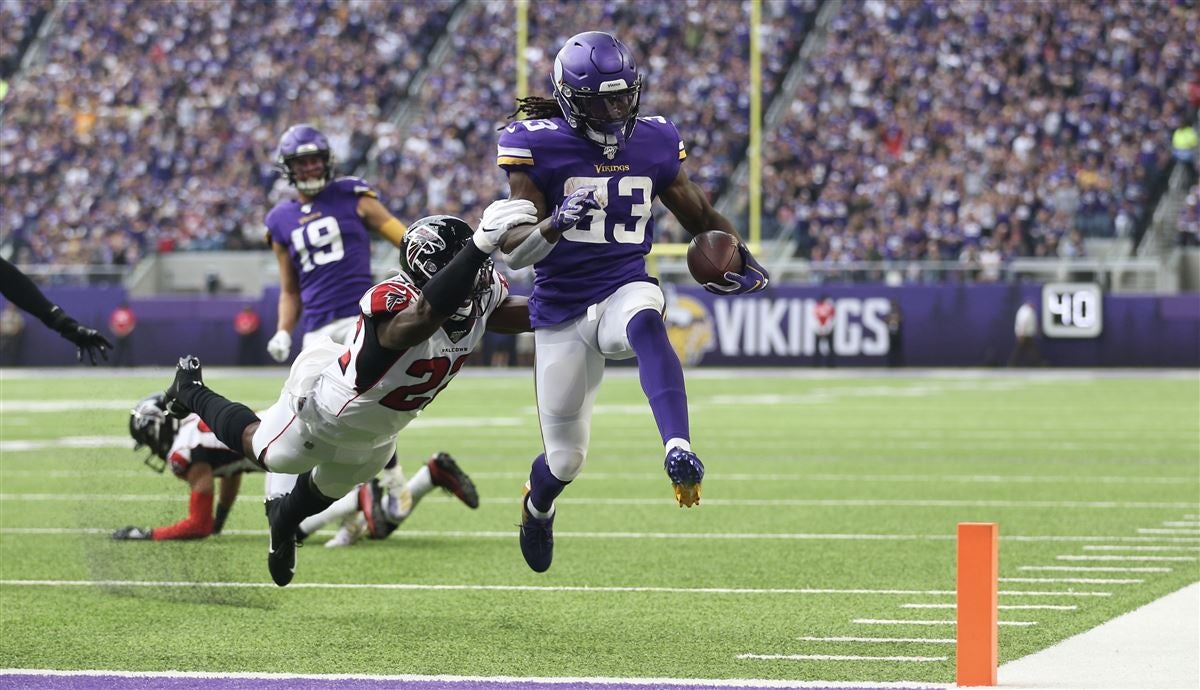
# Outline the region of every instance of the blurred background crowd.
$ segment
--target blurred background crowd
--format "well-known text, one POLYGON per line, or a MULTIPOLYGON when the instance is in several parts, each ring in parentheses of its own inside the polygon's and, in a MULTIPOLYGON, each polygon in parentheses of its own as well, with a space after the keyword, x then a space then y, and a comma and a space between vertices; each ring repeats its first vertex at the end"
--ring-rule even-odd
MULTIPOLYGON (((0 240, 17 263, 131 265, 150 252, 263 247, 262 217, 283 190, 271 165, 274 146, 287 124, 311 121, 331 136, 342 173, 364 173, 380 187, 391 210, 407 221, 434 211, 473 218, 507 187, 494 161, 496 133, 513 110, 516 84, 515 3, 497 0, 301 0, 285 3, 222 0, 209 2, 2 0, 0 4, 0 169, 0 240)), ((1193 0, 949 1, 843 2, 816 46, 800 57, 823 0, 765 0, 762 31, 764 108, 782 102, 782 117, 764 131, 763 208, 765 235, 790 241, 790 251, 819 265, 887 259, 959 261, 986 269, 1023 256, 1079 257, 1086 237, 1139 237, 1173 160, 1195 168, 1195 116, 1200 100, 1200 14, 1193 0), (799 91, 785 94, 782 79, 803 58, 799 91)), ((745 161, 748 137, 749 27, 746 3, 693 0, 532 0, 529 6, 529 93, 549 97, 553 55, 569 35, 592 27, 611 31, 631 46, 646 77, 642 111, 674 119, 689 149, 688 172, 714 200, 733 189, 734 171, 745 161)), ((1180 242, 1200 244, 1200 189, 1193 188, 1179 216, 1180 242)), ((683 237, 671 221, 660 227, 670 240, 683 237)))

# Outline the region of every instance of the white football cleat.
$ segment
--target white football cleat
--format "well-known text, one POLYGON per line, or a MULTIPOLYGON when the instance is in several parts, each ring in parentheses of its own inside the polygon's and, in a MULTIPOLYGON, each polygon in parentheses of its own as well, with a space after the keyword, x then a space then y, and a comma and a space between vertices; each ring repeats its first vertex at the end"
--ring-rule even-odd
POLYGON ((355 513, 343 519, 342 523, 334 537, 325 543, 325 548, 335 548, 351 546, 367 534, 367 522, 360 512, 355 513))

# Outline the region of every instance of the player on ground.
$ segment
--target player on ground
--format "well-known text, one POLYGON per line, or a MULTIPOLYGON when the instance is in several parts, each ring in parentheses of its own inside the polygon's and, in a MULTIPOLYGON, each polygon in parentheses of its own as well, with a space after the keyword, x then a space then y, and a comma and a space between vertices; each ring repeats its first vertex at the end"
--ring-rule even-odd
POLYGON ((449 382, 483 338, 485 327, 510 333, 530 330, 526 299, 508 295, 507 285, 491 266, 490 255, 514 226, 533 223, 535 208, 529 201, 505 200, 491 204, 474 234, 464 221, 448 216, 430 216, 414 223, 401 244, 401 274, 368 289, 360 301, 361 314, 348 348, 325 340, 304 350, 293 365, 278 401, 259 418, 251 409, 222 397, 203 384, 199 359, 189 356, 181 357, 174 381, 164 394, 169 415, 180 417, 195 411, 227 446, 268 471, 300 475, 291 493, 267 499, 266 509, 270 530, 268 568, 276 585, 287 586, 295 573, 297 528, 302 520, 329 507, 335 499, 374 476, 394 453, 397 435, 449 382))
MULTIPOLYGON (((281 288, 278 304, 277 331, 266 346, 271 357, 279 363, 289 359, 292 345, 291 332, 299 321, 305 333, 302 348, 324 336, 342 345, 348 342, 359 313, 358 300, 374 283, 370 267, 371 231, 399 247, 406 227, 386 209, 372 185, 358 177, 334 177, 336 164, 328 138, 312 125, 298 124, 284 131, 277 148, 274 166, 296 190, 296 197, 278 203, 266 216, 267 239, 278 261, 281 288)), ((366 524, 358 514, 358 493, 353 491, 330 510, 347 518, 328 546, 341 546, 353 543, 366 532, 366 524)), ((269 473, 266 482, 267 496, 288 492, 296 478, 269 473)), ((397 490, 406 483, 401 468, 394 458, 383 475, 385 485, 397 490)))
MULTIPOLYGON (((646 271, 645 260, 654 236, 653 201, 659 197, 691 235, 717 229, 737 235, 730 221, 718 213, 681 167, 687 153, 674 124, 662 116, 638 117, 642 81, 629 48, 607 33, 585 32, 570 38, 556 56, 552 83, 556 100, 531 97, 518 100, 518 110, 532 117, 505 126, 498 143, 498 165, 507 172, 512 198, 530 200, 537 208, 538 225, 516 229, 503 243, 506 263, 515 268, 534 265, 536 274, 529 310, 535 332, 537 402, 545 452, 534 459, 522 512, 520 539, 523 556, 533 571, 544 572, 552 563, 554 500, 581 471, 587 453, 593 405, 606 360, 637 357, 641 383, 664 443, 665 467, 681 507, 699 503, 704 467, 691 448, 684 377, 663 323, 664 294, 646 271)), ((743 274, 725 273, 726 283, 708 283, 705 288, 718 294, 740 294, 765 289, 769 276, 742 244, 738 246, 746 267, 743 274)))
POLYGON ((220 533, 239 492, 243 473, 259 471, 258 467, 220 442, 207 426, 195 415, 186 416, 182 421, 166 416, 162 394, 142 398, 130 413, 129 431, 135 442, 135 451, 147 446, 150 452, 144 463, 160 473, 169 464, 175 476, 187 482, 191 490, 188 517, 170 526, 151 528, 129 526, 115 531, 111 538, 119 540, 144 540, 201 539, 220 533), (214 518, 214 477, 220 478, 220 493, 214 518))

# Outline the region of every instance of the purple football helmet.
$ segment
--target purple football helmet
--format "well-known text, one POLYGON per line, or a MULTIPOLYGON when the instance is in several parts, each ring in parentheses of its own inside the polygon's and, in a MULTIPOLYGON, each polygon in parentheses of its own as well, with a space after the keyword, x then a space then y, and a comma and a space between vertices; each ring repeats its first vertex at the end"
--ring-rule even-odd
POLYGON ((276 152, 275 167, 297 190, 310 197, 318 193, 333 179, 334 159, 330 143, 326 136, 313 126, 306 124, 298 124, 287 129, 281 138, 276 152), (313 156, 318 157, 324 165, 316 178, 306 179, 297 179, 297 171, 293 166, 298 160, 313 156))
POLYGON ((604 147, 606 156, 610 159, 625 146, 635 127, 639 110, 640 94, 643 81, 629 48, 608 33, 592 31, 578 34, 568 39, 555 58, 553 81, 554 94, 568 124, 591 141, 604 147))

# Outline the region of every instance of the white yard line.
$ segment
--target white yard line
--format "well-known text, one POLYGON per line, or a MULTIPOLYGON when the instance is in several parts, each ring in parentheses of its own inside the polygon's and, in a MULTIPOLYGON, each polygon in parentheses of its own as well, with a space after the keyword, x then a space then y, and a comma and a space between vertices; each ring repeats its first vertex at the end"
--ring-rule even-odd
POLYGON ((1147 546, 1139 545, 1083 545, 1082 550, 1114 551, 1200 551, 1200 546, 1169 546, 1151 545, 1147 546))
POLYGON ((1170 562, 1195 562, 1198 558, 1185 556, 1134 556, 1112 555, 1057 555, 1056 560, 1073 561, 1118 561, 1151 562, 1163 561, 1170 562))
POLYGON ((1145 581, 1141 579, 1107 578, 1033 578, 1007 577, 1005 578, 999 578, 999 582, 1022 583, 1047 583, 1070 584, 1140 584, 1145 581))
MULTIPOLYGON (((645 587, 534 586, 520 585, 445 585, 414 583, 301 583, 290 584, 288 590, 307 589, 454 591, 533 591, 607 593, 640 592, 720 594, 822 595, 956 596, 955 590, 794 588, 691 588, 645 587)), ((267 582, 222 582, 107 580, 81 580, 8 579, 0 581, 0 586, 64 587, 143 587, 166 588, 260 588, 277 590, 277 586, 267 582)), ((1110 592, 1048 591, 1002 591, 999 596, 1109 597, 1110 592)))
POLYGON ((956 644, 957 640, 953 638, 894 638, 872 637, 852 637, 848 636, 832 637, 801 636, 795 639, 802 641, 841 642, 884 643, 917 643, 940 644, 956 644))
POLYGON ((1106 567, 1100 566, 1096 567, 1082 566, 1020 566, 1018 570, 1027 571, 1047 571, 1070 572, 1095 572, 1118 573, 1159 573, 1172 572, 1174 568, 1166 567, 1106 567))
MULTIPOLYGON (((943 656, 935 657, 913 656, 872 656, 850 655, 808 655, 796 654, 790 655, 768 654, 748 654, 740 654, 735 657, 740 660, 781 660, 804 661, 879 661, 902 662, 941 662, 948 661, 949 657, 943 656)), ((858 686, 858 683, 843 683, 847 685, 858 686)))
MULTIPOLYGON (((704 506, 762 507, 962 507, 1086 509, 1114 510, 1139 508, 1152 509, 1173 508, 1189 504, 1142 502, 1032 501, 982 500, 817 499, 705 499, 704 506)), ((2 493, 0 501, 103 501, 107 502, 177 500, 176 496, 149 494, 68 494, 46 493, 2 493)), ((559 500, 562 504, 575 505, 642 506, 667 505, 670 501, 659 498, 567 498, 559 500)), ((492 504, 518 504, 519 497, 490 498, 492 504)))
MULTIPOLYGON (((853 619, 852 622, 856 624, 871 625, 915 625, 932 626, 947 625, 954 626, 957 624, 955 620, 925 620, 869 619, 853 619)), ((999 626, 1025 627, 1038 625, 1036 621, 997 621, 999 626)))
POLYGON ((1161 526, 1168 527, 1185 527, 1200 528, 1200 521, 1164 521, 1161 526))
POLYGON ((1156 534, 1179 535, 1200 535, 1200 529, 1161 528, 1140 528, 1136 531, 1140 534, 1156 534))

